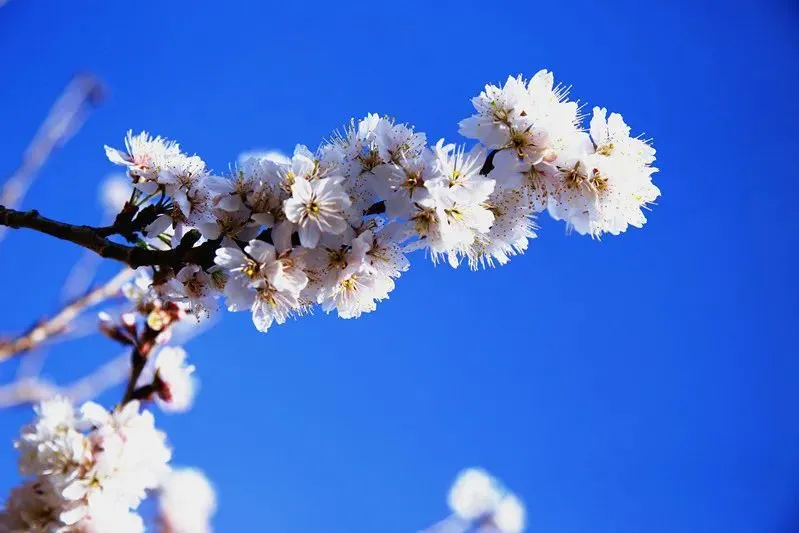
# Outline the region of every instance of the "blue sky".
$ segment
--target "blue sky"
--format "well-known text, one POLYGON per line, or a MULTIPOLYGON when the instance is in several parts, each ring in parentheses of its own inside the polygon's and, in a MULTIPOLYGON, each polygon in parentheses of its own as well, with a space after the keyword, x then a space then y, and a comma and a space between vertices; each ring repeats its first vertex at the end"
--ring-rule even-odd
MULTIPOLYGON (((43 171, 23 205, 74 223, 98 223, 97 184, 112 168, 103 156, 102 144, 119 144, 128 127, 170 136, 220 170, 247 148, 291 150, 296 142, 312 146, 343 122, 374 110, 410 122, 433 138, 458 139, 456 122, 470 113, 469 99, 487 82, 551 68, 579 100, 621 112, 634 129, 655 139, 662 197, 645 228, 598 242, 565 233, 561 224, 546 220, 527 254, 502 268, 476 273, 430 265, 420 255, 378 312, 350 322, 321 314, 258 334, 245 315, 226 315, 221 323, 187 346, 198 367, 203 386, 194 412, 158 418, 175 447, 175 463, 205 468, 220 492, 217 531, 409 533, 446 515, 445 492, 459 468, 482 464, 525 500, 535 533, 787 533, 799 530, 799 365, 795 343, 797 288, 797 120, 799 116, 799 9, 790 2, 589 2, 504 3, 407 1, 402 3, 260 2, 73 2, 13 0, 0 10, 0 113, 4 132, 0 150, 0 177, 9 174, 54 99, 75 70, 90 70, 106 81, 111 97, 43 171)), ((52 239, 19 230, 0 244, 1 330, 16 332, 56 305, 56 294, 80 250, 52 239)), ((67 380, 117 352, 110 341, 92 338, 52 348, 44 373, 67 380)), ((10 439, 31 413, 22 407, 0 413, 0 496, 17 480, 10 439)), ((3 366, 0 380, 13 378, 12 364, 3 366)), ((113 404, 119 390, 101 398, 113 404)))

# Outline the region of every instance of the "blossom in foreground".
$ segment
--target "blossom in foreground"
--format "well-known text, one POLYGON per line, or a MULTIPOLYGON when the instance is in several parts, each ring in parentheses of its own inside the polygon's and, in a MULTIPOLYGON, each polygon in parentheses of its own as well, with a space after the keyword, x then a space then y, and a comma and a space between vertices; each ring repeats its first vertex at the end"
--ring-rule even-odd
POLYGON ((296 180, 291 189, 292 197, 286 200, 284 206, 286 218, 297 225, 300 242, 305 248, 313 248, 317 246, 321 236, 325 233, 336 235, 343 233, 347 228, 345 217, 345 210, 350 206, 351 202, 341 186, 338 179, 331 178, 319 179, 312 183, 302 178, 296 180))
POLYGON ((290 158, 244 157, 224 175, 214 175, 199 156, 183 153, 176 143, 144 133, 126 137, 126 150, 105 149, 111 162, 127 167, 133 186, 147 195, 154 217, 143 233, 147 247, 165 249, 177 247, 193 229, 202 236, 193 246, 213 244, 213 264, 179 264, 177 269, 157 268, 157 297, 184 305, 192 315, 207 314, 221 297, 229 311, 248 311, 260 332, 312 311, 314 306, 350 319, 374 310, 391 295, 412 251, 421 251, 435 263, 446 262, 454 268, 466 263, 472 269, 503 265, 526 251, 537 234, 536 216, 546 213, 575 232, 598 238, 645 224, 645 212, 661 193, 652 181, 655 150, 647 142, 633 135, 621 115, 595 107, 587 125, 578 105, 548 70, 541 70, 528 80, 517 75, 500 84, 488 84, 472 101, 474 112, 459 123, 460 134, 476 142, 470 147, 441 139, 433 143, 411 125, 372 113, 336 132, 314 149, 298 144, 290 158))
POLYGON ((127 167, 129 173, 134 179, 134 185, 147 195, 157 191, 157 179, 161 171, 166 169, 172 161, 181 156, 179 145, 173 141, 169 141, 158 136, 153 138, 146 132, 142 132, 138 135, 133 135, 133 131, 129 130, 125 140, 126 152, 105 145, 106 155, 112 163, 127 167))
POLYGON ((207 533, 211 531, 210 520, 216 510, 216 495, 213 487, 203 473, 197 469, 188 468, 173 470, 165 479, 160 490, 158 503, 160 519, 164 533, 207 533))
POLYGON ((19 463, 20 473, 31 478, 11 493, 0 516, 2 531, 36 531, 116 532, 131 533, 143 531, 143 524, 135 511, 149 490, 156 489, 167 472, 171 453, 165 442, 165 435, 155 428, 152 413, 141 410, 137 400, 111 412, 89 401, 76 411, 68 400, 54 397, 37 407, 35 420, 23 429, 15 445, 20 454, 19 463))
POLYGON ((194 376, 195 366, 186 364, 187 353, 182 347, 163 347, 157 354, 155 360, 155 373, 153 381, 156 395, 156 401, 162 410, 170 412, 184 412, 191 408, 196 392, 197 385, 194 376))
POLYGON ((217 250, 215 261, 228 275, 228 280, 225 286, 226 303, 230 311, 251 310, 254 325, 261 331, 266 331, 274 321, 281 325, 291 315, 302 311, 299 295, 308 282, 308 277, 288 252, 279 258, 274 246, 259 240, 251 240, 243 251, 237 247, 224 247, 217 250))

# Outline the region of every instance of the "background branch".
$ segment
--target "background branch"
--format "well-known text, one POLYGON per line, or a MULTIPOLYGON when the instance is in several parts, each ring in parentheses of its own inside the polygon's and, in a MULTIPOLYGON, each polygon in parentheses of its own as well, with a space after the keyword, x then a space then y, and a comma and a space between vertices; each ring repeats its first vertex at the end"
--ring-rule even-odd
MULTIPOLYGON (((76 74, 54 104, 26 150, 20 165, 4 183, 0 193, 0 205, 11 207, 18 206, 41 168, 55 149, 62 145, 82 126, 92 109, 104 99, 105 90, 99 79, 89 73, 76 74)), ((4 236, 6 228, 0 227, 0 241, 4 236)))
POLYGON ((127 379, 129 372, 129 357, 128 353, 123 353, 94 370, 86 376, 70 384, 58 386, 38 376, 21 378, 14 382, 0 387, 0 409, 37 403, 57 395, 67 397, 75 403, 81 403, 94 398, 106 390, 123 382, 127 379))
POLYGON ((106 283, 90 291, 84 295, 70 302, 54 315, 41 321, 21 335, 14 339, 0 344, 0 362, 33 349, 53 336, 64 332, 72 320, 85 310, 103 301, 119 292, 121 287, 133 274, 133 270, 125 268, 106 283))

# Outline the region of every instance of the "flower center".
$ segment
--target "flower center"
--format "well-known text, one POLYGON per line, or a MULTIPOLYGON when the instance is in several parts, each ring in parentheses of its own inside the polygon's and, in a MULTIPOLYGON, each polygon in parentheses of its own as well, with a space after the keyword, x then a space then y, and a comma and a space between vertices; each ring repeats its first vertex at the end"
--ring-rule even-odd
POLYGON ((596 153, 601 154, 599 155, 609 156, 611 155, 614 149, 614 144, 612 143, 608 143, 606 144, 601 145, 596 149, 596 153))
POLYGON ((307 213, 311 216, 317 216, 320 212, 320 206, 318 202, 314 197, 306 204, 306 209, 307 213))
POLYGON ((260 269, 259 265, 255 261, 251 259, 247 259, 245 265, 242 269, 242 271, 247 277, 251 279, 255 277, 258 273, 260 269))
POLYGON ((427 209, 422 209, 410 219, 414 222, 416 232, 421 235, 429 233, 431 228, 437 219, 433 210, 427 209))
POLYGON ((452 207, 454 208, 449 208, 445 209, 445 212, 450 219, 457 221, 462 221, 463 219, 463 213, 457 208, 452 207))
POLYGON ((353 275, 346 279, 341 282, 341 285, 344 290, 350 292, 357 290, 357 275, 353 273, 353 275))
POLYGON ((587 178, 586 174, 581 169, 581 163, 577 162, 570 168, 561 169, 566 185, 570 189, 575 189, 580 187, 587 178))
POLYGON ((608 190, 608 179, 601 175, 598 169, 593 169, 591 177, 589 181, 591 185, 596 191, 600 192, 604 192, 608 190))

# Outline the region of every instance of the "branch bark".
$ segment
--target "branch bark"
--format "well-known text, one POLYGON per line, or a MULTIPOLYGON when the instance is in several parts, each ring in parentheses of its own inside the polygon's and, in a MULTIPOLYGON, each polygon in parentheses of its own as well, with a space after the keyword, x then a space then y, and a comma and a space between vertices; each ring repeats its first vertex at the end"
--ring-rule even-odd
POLYGON ((108 236, 119 233, 119 229, 113 226, 101 227, 68 224, 42 216, 36 209, 24 212, 0 206, 0 225, 16 229, 26 228, 50 235, 59 239, 71 242, 96 253, 100 256, 121 262, 135 269, 142 266, 151 266, 170 267, 176 270, 187 264, 196 264, 206 267, 211 266, 220 240, 207 241, 199 246, 194 247, 200 235, 195 232, 188 233, 176 248, 169 250, 157 250, 136 246, 123 245, 110 240, 108 236))

